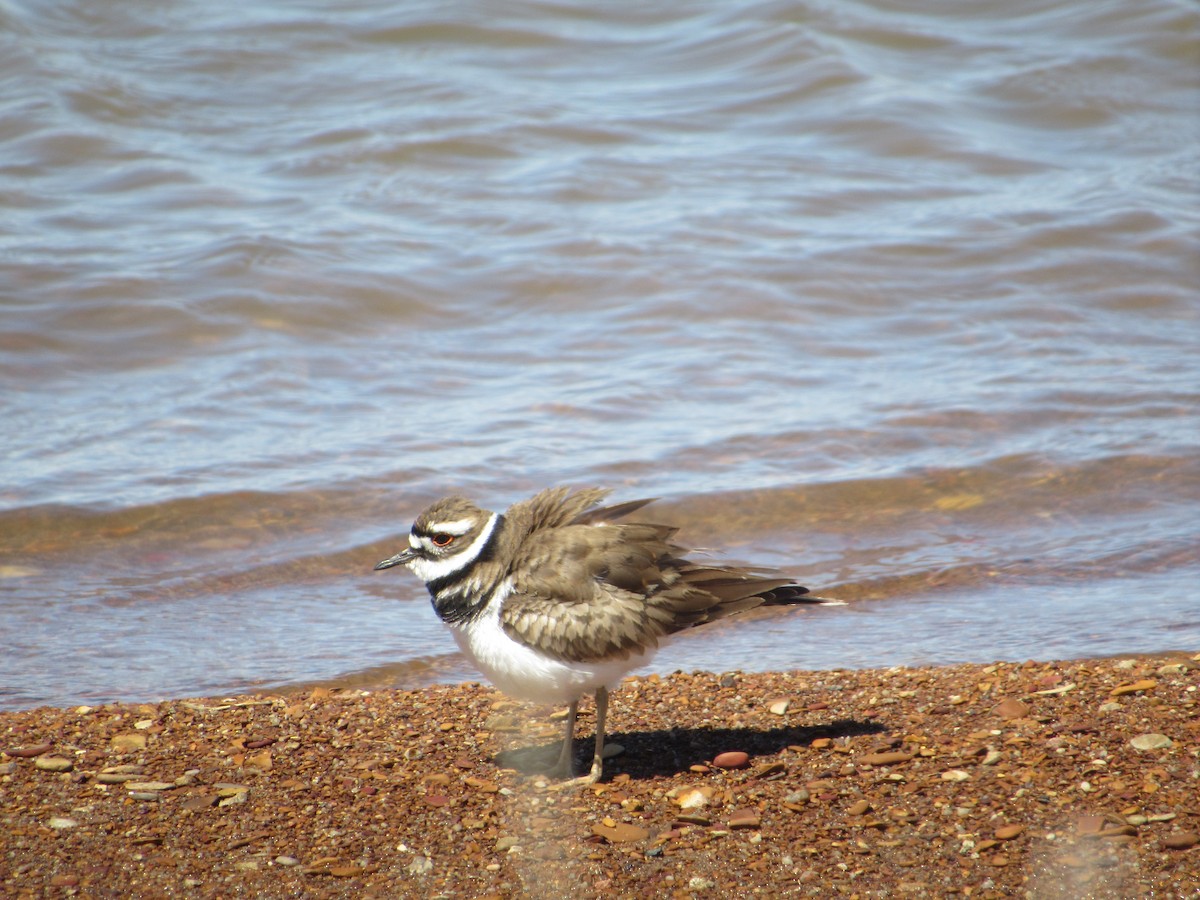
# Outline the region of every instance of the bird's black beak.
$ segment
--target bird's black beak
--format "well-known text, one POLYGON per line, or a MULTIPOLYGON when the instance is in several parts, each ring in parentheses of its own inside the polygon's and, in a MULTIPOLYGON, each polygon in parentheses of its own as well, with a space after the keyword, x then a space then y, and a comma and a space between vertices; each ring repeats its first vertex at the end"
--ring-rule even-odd
POLYGON ((405 565, 418 556, 416 551, 410 548, 380 562, 374 566, 374 571, 382 570, 394 567, 398 565, 405 565))

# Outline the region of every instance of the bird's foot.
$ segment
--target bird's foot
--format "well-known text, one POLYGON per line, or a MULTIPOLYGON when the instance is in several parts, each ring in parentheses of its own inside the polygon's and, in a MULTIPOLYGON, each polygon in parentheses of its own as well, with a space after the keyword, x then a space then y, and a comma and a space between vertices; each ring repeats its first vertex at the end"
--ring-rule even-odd
POLYGON ((555 792, 569 790, 573 788, 586 787, 596 783, 601 779, 603 772, 594 765, 588 774, 578 776, 559 781, 548 786, 546 790, 555 792))

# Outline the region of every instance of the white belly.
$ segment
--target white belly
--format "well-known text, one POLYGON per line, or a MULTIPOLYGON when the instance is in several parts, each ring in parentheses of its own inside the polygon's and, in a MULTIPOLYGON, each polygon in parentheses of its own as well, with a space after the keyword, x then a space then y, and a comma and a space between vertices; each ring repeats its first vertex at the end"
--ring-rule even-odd
POLYGON ((648 662, 653 656, 657 648, 623 659, 582 663, 565 663, 547 656, 510 638, 499 624, 499 603, 493 603, 484 613, 472 621, 449 628, 459 647, 476 665, 487 678, 505 693, 517 698, 543 703, 569 704, 603 686, 613 690, 624 675, 648 662))

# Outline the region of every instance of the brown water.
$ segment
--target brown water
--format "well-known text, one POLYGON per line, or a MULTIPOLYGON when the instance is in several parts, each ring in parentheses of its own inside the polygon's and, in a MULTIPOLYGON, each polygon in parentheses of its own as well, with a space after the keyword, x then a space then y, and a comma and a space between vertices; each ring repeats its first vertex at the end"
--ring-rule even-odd
POLYGON ((485 5, 9 2, 0 11, 0 707, 207 694, 322 680, 398 685, 472 677, 411 576, 370 572, 429 499, 454 490, 499 507, 549 484, 609 484, 621 499, 660 495, 659 515, 726 557, 776 566, 850 606, 754 617, 674 642, 655 661, 657 670, 857 666, 1200 649, 1200 212, 1200 11, 1172 0, 1036 3, 768 3, 510 4, 500 17, 485 5))

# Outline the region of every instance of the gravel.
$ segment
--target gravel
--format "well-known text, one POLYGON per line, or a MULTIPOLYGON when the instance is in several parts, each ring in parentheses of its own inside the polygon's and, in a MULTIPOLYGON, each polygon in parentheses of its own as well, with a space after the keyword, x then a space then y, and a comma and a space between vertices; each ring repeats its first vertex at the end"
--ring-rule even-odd
MULTIPOLYGON (((682 674, 628 680, 614 699, 608 731, 623 751, 608 760, 603 784, 564 788, 538 773, 537 762, 551 762, 562 719, 476 684, 377 692, 320 688, 300 694, 0 712, 0 897, 40 897, 673 897, 776 896, 1116 898, 1199 896, 1200 886, 1200 653, 1139 658, 826 672, 682 674)), ((582 710, 577 755, 585 756, 591 708, 582 710)))

